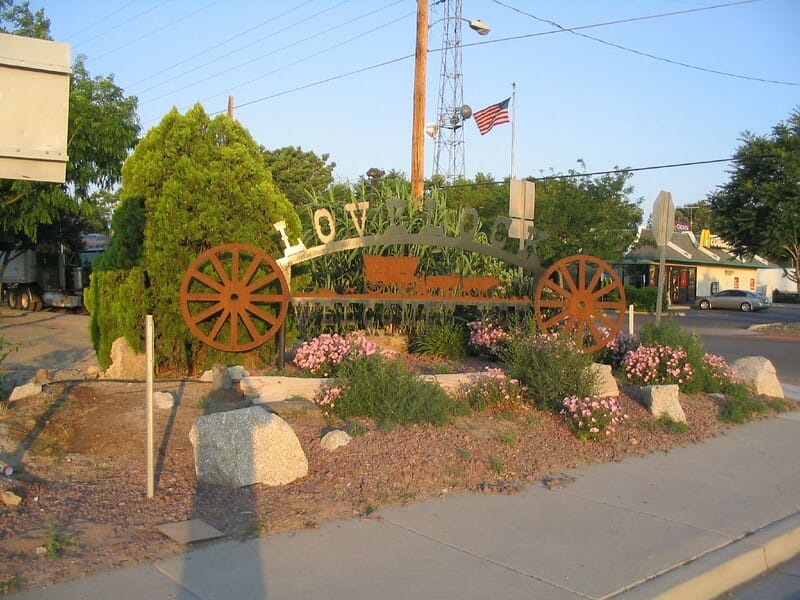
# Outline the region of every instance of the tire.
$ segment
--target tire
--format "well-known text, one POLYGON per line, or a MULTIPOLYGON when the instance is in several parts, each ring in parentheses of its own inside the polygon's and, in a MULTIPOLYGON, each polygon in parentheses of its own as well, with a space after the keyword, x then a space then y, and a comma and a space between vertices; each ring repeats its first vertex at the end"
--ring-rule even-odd
POLYGON ((17 289, 12 289, 8 291, 8 306, 13 309, 17 309, 19 306, 19 293, 17 289))
POLYGON ((699 304, 699 308, 703 310, 707 310, 711 308, 710 302, 707 300, 701 300, 699 304))
POLYGON ((26 287, 20 291, 19 296, 19 305, 21 309, 26 311, 33 310, 35 305, 32 292, 30 288, 26 287))
POLYGON ((750 303, 746 302, 743 302, 740 307, 741 311, 744 312, 748 312, 752 311, 752 307, 750 303))

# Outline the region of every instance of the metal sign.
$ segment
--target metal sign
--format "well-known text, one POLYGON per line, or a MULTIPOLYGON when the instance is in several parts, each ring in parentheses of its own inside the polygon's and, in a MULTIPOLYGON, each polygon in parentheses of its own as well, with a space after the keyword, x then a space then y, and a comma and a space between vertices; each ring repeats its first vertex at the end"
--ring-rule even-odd
POLYGON ((661 190, 653 204, 652 214, 653 232, 656 242, 659 247, 665 246, 670 240, 672 232, 674 228, 675 214, 675 207, 669 192, 661 190))

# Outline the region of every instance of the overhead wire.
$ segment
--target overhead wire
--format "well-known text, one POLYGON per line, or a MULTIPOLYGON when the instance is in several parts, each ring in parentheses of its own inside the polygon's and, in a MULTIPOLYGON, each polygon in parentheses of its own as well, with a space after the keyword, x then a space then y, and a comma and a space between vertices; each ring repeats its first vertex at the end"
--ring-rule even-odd
POLYGON ((187 20, 191 17, 207 9, 216 4, 218 4, 219 0, 212 0, 212 1, 186 15, 182 15, 178 18, 157 28, 150 30, 146 33, 97 56, 93 56, 93 60, 98 60, 122 49, 137 43, 163 30, 173 26, 179 23, 187 20))
MULTIPOLYGON (((798 86, 800 83, 777 80, 738 74, 699 66, 659 56, 646 52, 627 47, 576 31, 582 28, 571 28, 565 27, 552 20, 539 17, 533 14, 517 8, 498 0, 491 0, 496 4, 504 7, 543 23, 549 24, 564 32, 568 33, 628 52, 651 59, 675 65, 708 73, 747 80, 783 85, 798 86)), ((763 0, 739 0, 741 1, 710 7, 706 7, 695 9, 690 9, 672 14, 683 14, 711 8, 725 7, 757 2, 763 0)))
POLYGON ((71 42, 74 37, 83 32, 93 28, 129 7, 137 2, 137 0, 130 0, 128 3, 95 21, 64 37, 66 41, 71 42))
POLYGON ((104 36, 115 30, 152 12, 175 0, 163 0, 161 3, 151 7, 144 11, 118 24, 108 28, 104 31, 86 40, 74 43, 75 46, 80 46, 104 36))
MULTIPOLYGON (((298 91, 307 89, 333 81, 413 58, 414 53, 354 70, 272 94, 233 106, 237 108, 248 106, 298 91)), ((739 2, 720 4, 703 7, 629 18, 584 25, 570 28, 570 31, 582 30, 651 19, 675 16, 690 13, 718 9, 753 2, 758 0, 743 0, 739 2)), ((553 29, 553 30, 484 41, 480 41, 467 44, 462 44, 462 48, 517 40, 565 33, 564 29, 553 29)), ((438 48, 427 51, 431 54, 444 51, 446 48, 438 48)), ((791 85, 799 85, 794 83, 787 83, 791 85)))
MULTIPOLYGON (((262 42, 271 36, 268 35, 261 38, 254 40, 227 53, 205 62, 190 69, 172 78, 168 81, 153 85, 139 92, 140 94, 162 86, 166 83, 170 83, 189 74, 197 71, 231 56, 246 49, 262 42)), ((341 2, 311 15, 305 17, 283 28, 283 32, 289 30, 329 12, 351 0, 342 0, 341 2)), ((194 86, 209 80, 222 74, 226 74, 254 61, 250 60, 244 63, 240 63, 233 67, 196 81, 190 83, 188 87, 194 86)), ((173 90, 162 95, 148 100, 148 103, 172 94, 176 90, 173 90)), ((274 53, 273 51, 262 56, 262 58, 274 53)), ((186 85, 179 89, 186 89, 186 85)))
POLYGON ((167 72, 175 68, 209 52, 223 46, 276 20, 293 12, 314 1, 315 0, 307 0, 300 4, 275 16, 270 18, 242 31, 240 31, 233 35, 210 47, 205 48, 201 51, 156 72, 144 78, 129 85, 129 87, 134 87, 142 83, 167 72))

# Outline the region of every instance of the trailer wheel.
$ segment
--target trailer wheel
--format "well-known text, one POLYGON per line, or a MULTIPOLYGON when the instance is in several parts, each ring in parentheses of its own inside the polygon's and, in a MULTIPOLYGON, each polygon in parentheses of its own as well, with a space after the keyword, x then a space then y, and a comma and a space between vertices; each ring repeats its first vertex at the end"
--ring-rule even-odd
POLYGON ((8 292, 8 306, 13 309, 18 309, 19 305, 19 294, 18 290, 14 289, 10 289, 8 292))
POLYGON ((30 287, 23 287, 19 294, 19 304, 21 309, 27 311, 34 309, 35 304, 32 291, 30 287))

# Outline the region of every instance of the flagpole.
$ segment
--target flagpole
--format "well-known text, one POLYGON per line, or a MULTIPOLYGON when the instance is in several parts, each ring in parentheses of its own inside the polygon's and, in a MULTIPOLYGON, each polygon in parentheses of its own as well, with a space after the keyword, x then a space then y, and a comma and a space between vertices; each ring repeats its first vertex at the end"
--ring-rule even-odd
POLYGON ((512 82, 512 106, 511 123, 512 127, 511 138, 511 169, 510 174, 512 181, 515 177, 515 138, 516 116, 516 86, 515 82, 512 82))

